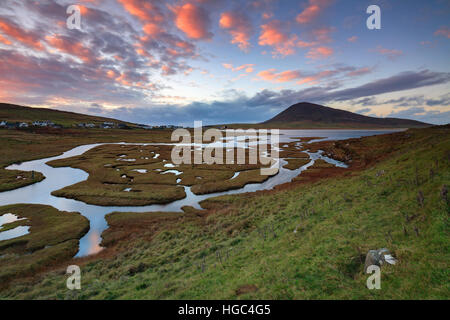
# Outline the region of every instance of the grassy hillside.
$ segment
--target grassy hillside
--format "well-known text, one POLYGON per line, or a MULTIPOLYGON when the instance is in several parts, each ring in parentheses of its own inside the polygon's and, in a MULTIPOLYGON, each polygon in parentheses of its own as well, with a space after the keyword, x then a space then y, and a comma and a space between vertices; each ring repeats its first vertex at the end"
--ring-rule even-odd
POLYGON ((0 121, 17 122, 17 121, 24 122, 28 122, 49 120, 66 127, 70 127, 79 123, 88 123, 99 124, 105 122, 123 122, 118 120, 107 118, 87 115, 76 113, 43 108, 34 108, 3 103, 0 103, 0 121))
POLYGON ((68 262, 80 264, 82 272, 82 290, 70 291, 65 288, 66 276, 60 271, 50 272, 31 281, 18 279, 11 288, 0 291, 0 298, 118 299, 172 299, 176 298, 197 299, 411 299, 449 299, 449 219, 450 209, 446 191, 450 182, 450 127, 425 128, 395 134, 358 139, 338 145, 331 143, 320 146, 336 156, 351 150, 352 163, 358 164, 336 175, 311 183, 301 182, 282 186, 275 191, 221 197, 208 200, 201 204, 208 210, 201 211, 185 208, 187 214, 135 213, 116 213, 106 216, 111 228, 103 234, 104 242, 109 247, 101 256, 68 262), (382 266, 381 290, 367 290, 366 285, 367 275, 363 273, 364 257, 368 250, 387 247, 398 260, 396 266, 382 266))

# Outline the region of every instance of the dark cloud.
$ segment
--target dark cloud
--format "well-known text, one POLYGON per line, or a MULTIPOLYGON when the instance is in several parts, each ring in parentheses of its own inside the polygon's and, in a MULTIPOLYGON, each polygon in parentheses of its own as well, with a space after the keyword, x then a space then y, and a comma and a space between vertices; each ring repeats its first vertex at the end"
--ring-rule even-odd
POLYGON ((356 113, 361 114, 365 114, 371 111, 371 109, 369 108, 362 108, 364 109, 360 109, 356 111, 356 113))
POLYGON ((434 110, 427 111, 422 107, 414 107, 406 109, 399 111, 393 112, 387 116, 390 117, 410 119, 421 121, 428 123, 441 124, 446 124, 450 123, 450 111, 441 112, 434 110))
POLYGON ((428 70, 424 70, 416 72, 412 71, 403 72, 393 76, 386 78, 374 81, 358 87, 337 91, 329 94, 329 99, 340 101, 381 94, 418 88, 438 84, 446 83, 450 81, 450 73, 446 72, 435 72, 428 70))
MULTIPOLYGON (((449 81, 449 74, 425 71, 415 72, 407 72, 388 78, 374 81, 355 88, 340 90, 335 90, 335 87, 311 87, 300 91, 290 90, 283 90, 279 92, 263 90, 250 97, 232 91, 229 95, 233 98, 223 101, 214 101, 210 103, 194 102, 186 106, 170 105, 159 106, 153 105, 136 108, 120 108, 113 110, 103 110, 102 115, 114 117, 135 122, 145 122, 151 124, 159 124, 168 123, 189 125, 195 120, 201 120, 206 124, 238 122, 258 122, 266 120, 287 107, 300 101, 307 101, 326 104, 336 101, 343 101, 361 98, 367 93, 370 97, 361 100, 367 102, 373 99, 372 94, 378 94, 420 87, 438 83, 444 83, 449 81)), ((404 117, 434 123, 445 123, 449 121, 449 113, 440 114, 436 111, 427 111, 423 108, 414 108, 407 111, 402 111, 389 115, 393 117, 404 117), (419 115, 423 112, 427 115, 419 115)), ((361 113, 372 111, 367 108, 357 111, 361 113)))

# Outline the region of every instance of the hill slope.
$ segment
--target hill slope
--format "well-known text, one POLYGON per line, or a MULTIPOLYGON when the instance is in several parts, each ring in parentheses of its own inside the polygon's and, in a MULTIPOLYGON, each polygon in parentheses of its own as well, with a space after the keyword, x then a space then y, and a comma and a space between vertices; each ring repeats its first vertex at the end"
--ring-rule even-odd
POLYGON ((271 119, 262 123, 264 125, 268 125, 272 127, 311 127, 342 128, 346 127, 357 128, 386 128, 401 127, 405 128, 420 127, 427 127, 429 124, 413 120, 390 118, 380 118, 370 117, 342 110, 305 102, 301 102, 291 106, 271 119))
POLYGON ((97 124, 105 122, 111 122, 111 121, 124 123, 123 121, 107 118, 87 115, 76 113, 44 108, 34 108, 4 103, 0 103, 0 121, 4 120, 10 122, 22 121, 27 122, 42 120, 49 120, 64 126, 71 126, 78 123, 92 123, 97 124))

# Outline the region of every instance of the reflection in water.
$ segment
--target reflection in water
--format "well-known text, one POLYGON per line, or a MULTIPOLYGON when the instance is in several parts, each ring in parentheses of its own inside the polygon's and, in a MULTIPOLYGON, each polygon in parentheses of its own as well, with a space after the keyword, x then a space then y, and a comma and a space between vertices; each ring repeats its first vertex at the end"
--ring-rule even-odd
POLYGON ((230 179, 231 180, 235 179, 240 173, 240 171, 236 172, 234 174, 230 179))
MULTIPOLYGON (((108 227, 104 215, 115 211, 130 212, 150 212, 154 211, 173 212, 180 212, 182 206, 191 206, 200 209, 199 202, 208 198, 228 194, 233 194, 271 189, 278 184, 289 182, 296 176, 313 164, 316 159, 321 159, 339 166, 346 166, 335 160, 324 157, 320 153, 309 153, 311 161, 297 170, 289 170, 281 167, 287 162, 280 158, 280 169, 278 173, 262 183, 249 184, 240 189, 204 195, 195 195, 191 192, 190 187, 184 186, 186 198, 172 202, 168 204, 131 207, 109 206, 102 206, 90 205, 80 201, 52 196, 51 192, 87 179, 89 175, 85 171, 68 167, 54 168, 47 166, 45 162, 79 155, 102 144, 93 144, 76 147, 58 156, 11 165, 6 169, 29 171, 33 170, 43 173, 46 178, 40 182, 17 189, 0 193, 0 205, 23 203, 43 204, 52 206, 59 210, 79 212, 90 221, 90 230, 80 241, 80 249, 76 256, 80 257, 100 251, 101 233, 108 227)), ((280 130, 280 143, 292 142, 294 137, 328 137, 323 140, 338 140, 394 132, 385 130, 280 130)), ((243 143, 243 147, 258 144, 254 141, 249 143, 243 143)), ((177 173, 173 170, 167 170, 166 173, 177 173)), ((139 145, 162 145, 157 143, 139 145)), ((155 154, 152 158, 157 158, 160 154, 155 154)), ((175 144, 162 144, 166 146, 175 144)))
POLYGON ((6 213, 0 216, 0 229, 1 231, 1 226, 5 224, 11 223, 17 221, 24 220, 27 218, 20 218, 16 215, 11 213, 6 213))
POLYGON ((165 174, 170 173, 175 174, 177 176, 183 173, 183 172, 176 170, 167 170, 163 172, 161 172, 161 174, 165 174))
POLYGON ((6 231, 0 232, 0 241, 5 240, 7 240, 19 237, 25 235, 29 233, 29 226, 19 226, 17 227, 6 231))
POLYGON ((95 254, 99 252, 105 248, 100 246, 101 238, 99 233, 97 232, 91 232, 89 235, 88 240, 89 238, 89 248, 86 254, 87 255, 95 254))

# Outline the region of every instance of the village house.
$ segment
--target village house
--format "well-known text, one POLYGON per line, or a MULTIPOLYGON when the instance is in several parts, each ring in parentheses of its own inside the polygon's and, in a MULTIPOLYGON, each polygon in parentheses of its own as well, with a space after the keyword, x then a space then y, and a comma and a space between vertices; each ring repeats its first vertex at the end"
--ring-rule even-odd
POLYGON ((53 126, 55 124, 51 121, 47 120, 43 121, 35 121, 31 124, 34 126, 38 126, 43 127, 53 126))
POLYGON ((113 122, 104 122, 101 126, 102 128, 107 129, 113 128, 115 125, 113 122))
POLYGON ((129 129, 131 128, 127 125, 123 123, 119 123, 118 126, 119 129, 129 129))
POLYGON ((149 130, 153 129, 153 126, 141 124, 138 124, 138 127, 142 129, 149 130))
POLYGON ((1 121, 0 123, 0 127, 6 127, 7 123, 6 121, 1 121))
POLYGON ((89 123, 80 123, 76 125, 79 127, 86 128, 95 128, 95 124, 89 123))

